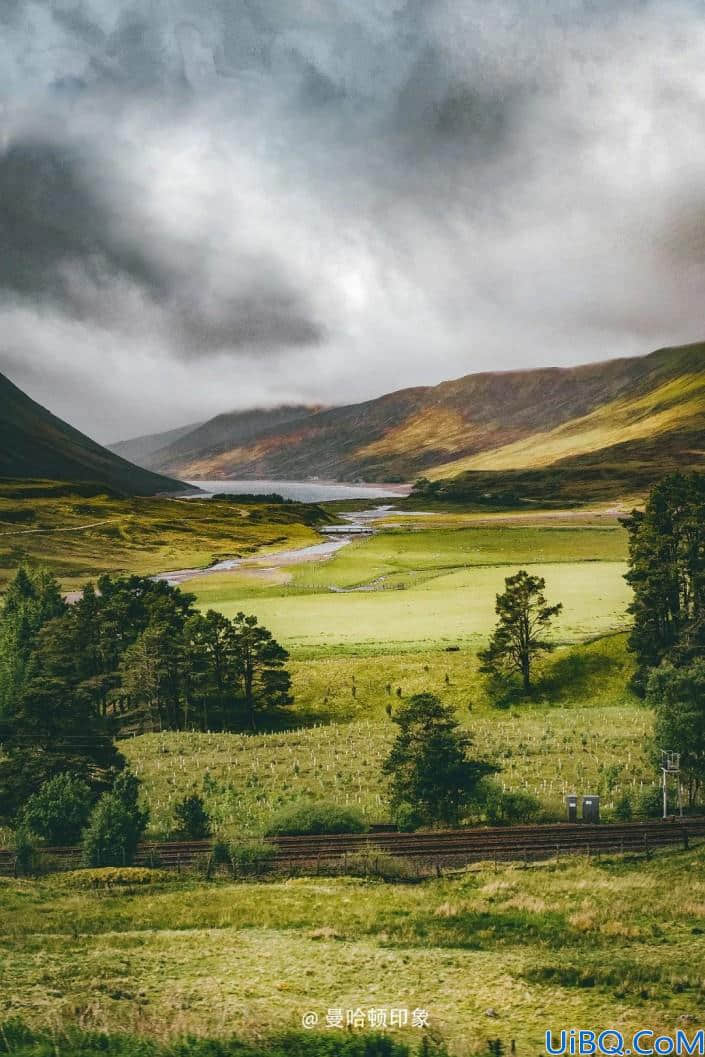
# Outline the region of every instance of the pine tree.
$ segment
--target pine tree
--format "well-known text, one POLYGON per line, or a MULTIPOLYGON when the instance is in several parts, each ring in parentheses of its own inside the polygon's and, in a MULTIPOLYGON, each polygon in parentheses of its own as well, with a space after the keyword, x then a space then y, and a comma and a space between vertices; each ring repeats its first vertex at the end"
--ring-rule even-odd
POLYGON ((61 595, 59 584, 47 570, 21 566, 5 592, 0 618, 0 715, 9 710, 25 685, 29 663, 39 632, 45 624, 64 613, 67 607, 61 595))
POLYGON ((497 769, 484 761, 471 759, 468 754, 472 744, 471 736, 460 728, 453 709, 444 705, 434 694, 422 693, 413 696, 397 710, 393 718, 400 730, 381 770, 390 778, 390 800, 393 813, 412 811, 423 821, 429 824, 455 825, 478 790, 480 781, 497 769))
POLYGON ((643 512, 635 511, 623 523, 629 532, 629 568, 626 579, 633 589, 634 597, 629 609, 634 619, 629 644, 637 659, 637 673, 633 684, 638 691, 645 692, 649 670, 668 658, 677 664, 686 664, 695 657, 705 655, 705 478, 700 475, 673 474, 664 478, 651 492, 643 512))
POLYGON ((237 700, 244 711, 244 717, 251 730, 257 730, 258 717, 275 714, 281 707, 289 705, 292 699, 290 695, 291 681, 290 675, 285 666, 289 654, 273 637, 269 630, 259 625, 256 617, 239 612, 232 622, 233 630, 233 648, 237 678, 237 700))
POLYGON ((533 663, 539 653, 552 650, 555 645, 544 637, 552 619, 562 611, 562 603, 549 605, 544 595, 545 579, 531 575, 524 570, 520 570, 516 574, 505 579, 505 592, 496 596, 496 611, 499 621, 486 650, 480 652, 481 670, 495 676, 504 677, 517 673, 521 676, 523 690, 527 694, 531 689, 531 674, 533 663))

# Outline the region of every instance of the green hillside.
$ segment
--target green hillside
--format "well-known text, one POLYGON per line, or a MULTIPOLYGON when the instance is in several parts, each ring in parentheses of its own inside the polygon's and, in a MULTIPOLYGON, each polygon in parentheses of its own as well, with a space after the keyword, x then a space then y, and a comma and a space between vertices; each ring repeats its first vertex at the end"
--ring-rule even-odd
POLYGON ((143 469, 114 454, 55 416, 29 397, 4 376, 0 374, 0 478, 97 483, 119 493, 138 495, 186 491, 187 487, 181 481, 143 469))

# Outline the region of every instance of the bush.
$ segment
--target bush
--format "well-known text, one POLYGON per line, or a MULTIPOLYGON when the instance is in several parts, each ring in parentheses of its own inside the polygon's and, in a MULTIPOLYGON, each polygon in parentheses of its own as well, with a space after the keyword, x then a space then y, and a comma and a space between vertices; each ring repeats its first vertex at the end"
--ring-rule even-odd
POLYGON ((513 825, 534 822, 540 818, 542 813, 542 807, 539 801, 529 794, 518 791, 503 791, 496 783, 488 782, 485 787, 484 809, 486 820, 493 825, 513 825))
POLYGON ((359 833, 366 832, 368 827, 361 813, 355 809, 342 807, 322 802, 312 802, 289 806, 274 814, 266 831, 267 836, 286 836, 349 833, 359 833))
POLYGON ((174 875, 165 871, 155 870, 144 867, 105 867, 107 868, 85 869, 65 872, 57 879, 58 883, 73 887, 87 889, 95 889, 128 886, 142 886, 167 882, 174 880, 174 875))
POLYGON ((344 864, 344 873, 349 876, 371 878, 376 878, 387 881, 402 881, 415 879, 417 874, 412 865, 405 859, 391 855, 378 847, 371 845, 356 852, 347 855, 344 864))
POLYGON ((407 802, 402 802, 395 808, 393 820, 401 832, 412 832, 421 828, 424 824, 424 820, 422 814, 411 804, 407 802))
POLYGON ((639 817, 649 819, 658 818, 662 817, 663 809, 663 796, 661 788, 657 786, 651 786, 642 793, 638 800, 637 813, 639 817))
POLYGON ((230 859, 234 873, 238 876, 258 875, 272 869, 276 852, 276 848, 268 842, 253 842, 234 843, 230 845, 230 859))
POLYGON ((616 820, 626 822, 631 820, 633 816, 633 812, 631 800, 628 795, 624 795, 616 802, 614 810, 614 817, 616 820))
POLYGON ((39 872, 40 866, 40 861, 36 846, 36 838, 25 827, 21 826, 15 831, 12 848, 15 856, 15 872, 17 876, 31 876, 39 872))
POLYGON ((139 783, 136 777, 126 770, 118 775, 111 791, 102 795, 92 813, 83 838, 83 864, 90 867, 119 866, 129 866, 133 862, 139 842, 146 826, 148 814, 140 809, 137 802, 139 783))
POLYGON ((211 820, 205 809, 203 799, 196 793, 186 797, 177 803, 174 810, 175 826, 175 833, 180 839, 189 840, 199 840, 208 838, 211 833, 211 820))
POLYGON ((90 787, 85 781, 68 773, 61 773, 43 783, 39 790, 28 799, 21 811, 20 817, 22 824, 43 840, 50 844, 61 845, 73 844, 78 840, 89 818, 92 800, 90 787))

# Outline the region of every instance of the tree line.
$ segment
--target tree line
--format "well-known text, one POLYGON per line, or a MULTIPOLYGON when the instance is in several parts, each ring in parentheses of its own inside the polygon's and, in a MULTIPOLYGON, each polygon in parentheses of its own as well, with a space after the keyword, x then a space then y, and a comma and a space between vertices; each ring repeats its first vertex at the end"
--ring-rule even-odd
POLYGON ((634 592, 630 611, 634 619, 628 642, 637 664, 632 687, 654 710, 654 728, 651 747, 656 763, 662 749, 680 753, 681 772, 686 779, 689 803, 696 802, 705 783, 705 476, 697 474, 670 474, 653 488, 642 511, 636 509, 623 522, 629 534, 629 568, 626 578, 634 592))
POLYGON ((66 605, 55 577, 45 571, 21 567, 5 593, 0 618, 0 814, 8 815, 47 779, 65 771, 84 779, 98 792, 112 784, 109 775, 123 766, 113 738, 124 729, 256 730, 262 723, 273 721, 292 701, 287 652, 254 617, 239 613, 231 620, 213 610, 203 614, 194 608, 194 597, 167 583, 140 577, 101 577, 96 585, 88 584, 74 605, 66 605))

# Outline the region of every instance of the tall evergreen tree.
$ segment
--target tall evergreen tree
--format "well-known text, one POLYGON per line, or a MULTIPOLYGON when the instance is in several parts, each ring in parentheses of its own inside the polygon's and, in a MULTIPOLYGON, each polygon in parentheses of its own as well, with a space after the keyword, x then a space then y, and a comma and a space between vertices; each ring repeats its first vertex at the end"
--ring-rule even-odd
MULTIPOLYGON (((32 659, 32 672, 22 692, 0 722, 0 741, 3 753, 0 763, 0 815, 12 817, 22 803, 48 780, 63 772, 82 778, 95 789, 106 788, 110 780, 109 771, 122 766, 123 761, 114 744, 111 729, 106 719, 100 715, 90 695, 79 690, 63 672, 49 672, 43 669, 36 654, 32 659)), ((51 637, 53 629, 51 623, 39 634, 40 645, 43 636, 51 637)))
POLYGON ((629 570, 625 577, 635 593, 629 608, 634 620, 628 644, 638 660, 634 688, 644 693, 649 672, 666 657, 676 664, 686 664, 695 657, 705 655, 705 476, 673 474, 666 477, 652 489, 643 512, 635 511, 623 523, 629 532, 629 570))
POLYGON ((396 710, 393 720, 400 730, 382 767, 382 772, 390 778, 390 801, 394 814, 404 808, 411 809, 424 823, 456 826, 477 791, 481 780, 497 771, 497 767, 482 760, 471 759, 468 755, 472 740, 466 730, 462 729, 452 708, 444 704, 432 693, 417 693, 396 710))
POLYGON ((392 717, 400 730, 382 767, 383 774, 390 778, 390 802, 395 815, 402 807, 410 808, 424 823, 456 825, 476 793, 481 779, 497 771, 496 767, 484 761, 471 759, 468 754, 473 742, 469 733, 462 730, 453 710, 431 693, 413 695, 392 717))
POLYGON ((545 636, 551 621, 562 609, 562 603, 549 605, 544 595, 545 579, 531 575, 524 570, 519 570, 516 574, 505 579, 505 592, 496 596, 496 612, 500 618, 487 648, 479 654, 483 671, 495 676, 520 675, 524 692, 528 693, 531 689, 531 675, 533 663, 539 653, 552 650, 555 646, 545 636))
POLYGON ((5 592, 0 617, 0 716, 11 708, 25 685, 30 659, 41 627, 67 610, 58 582, 47 570, 21 566, 5 592))
POLYGON ((290 675, 285 666, 289 654, 273 637, 271 632, 259 624, 256 617, 239 612, 232 622, 237 691, 235 703, 243 709, 246 723, 252 730, 256 730, 260 716, 274 713, 279 709, 290 704, 292 700, 290 693, 291 683, 290 675))
POLYGON ((705 659, 699 658, 687 666, 678 668, 666 661, 651 672, 647 687, 646 702, 654 708, 654 723, 652 743, 657 763, 661 749, 679 753, 681 772, 687 784, 689 804, 694 805, 705 783, 705 659))

